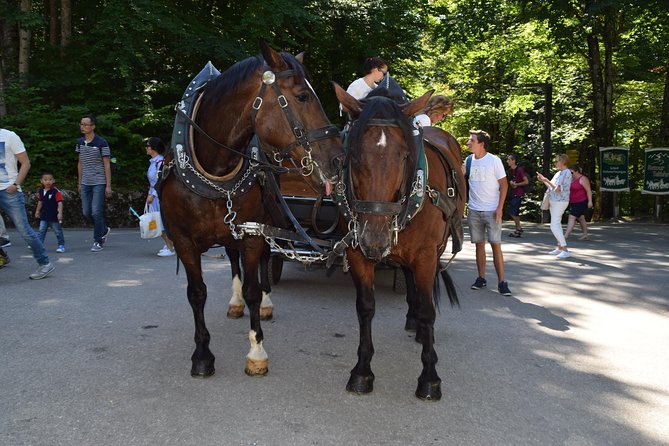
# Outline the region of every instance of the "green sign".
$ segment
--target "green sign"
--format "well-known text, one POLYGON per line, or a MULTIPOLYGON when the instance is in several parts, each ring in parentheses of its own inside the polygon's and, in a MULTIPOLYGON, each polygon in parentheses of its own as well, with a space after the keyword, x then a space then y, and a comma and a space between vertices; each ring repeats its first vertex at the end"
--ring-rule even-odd
POLYGON ((669 194, 669 148, 651 148, 645 150, 645 172, 642 193, 647 194, 657 194, 655 195, 669 194))
POLYGON ((611 147, 600 148, 600 190, 604 191, 629 192, 629 176, 628 172, 629 160, 629 148, 611 147))

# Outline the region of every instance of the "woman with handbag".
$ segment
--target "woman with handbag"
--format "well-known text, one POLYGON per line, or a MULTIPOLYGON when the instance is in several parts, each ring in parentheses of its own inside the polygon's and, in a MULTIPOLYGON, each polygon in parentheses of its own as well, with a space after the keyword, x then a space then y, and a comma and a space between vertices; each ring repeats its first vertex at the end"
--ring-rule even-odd
MULTIPOLYGON (((147 173, 147 178, 150 186, 147 197, 145 208, 146 212, 160 212, 160 205, 155 186, 158 180, 164 159, 163 155, 166 149, 165 145, 159 137, 152 137, 147 140, 146 149, 146 154, 151 157, 149 167, 147 173)), ((161 232, 161 236, 165 242, 164 247, 156 255, 163 257, 171 256, 175 255, 174 245, 167 235, 162 226, 162 221, 160 222, 161 232)))
POLYGON ((550 181, 540 173, 537 173, 537 178, 547 186, 549 197, 551 221, 550 228, 557 241, 557 248, 548 254, 555 255, 559 259, 564 259, 572 256, 567 247, 567 243, 561 225, 562 216, 569 205, 570 188, 572 177, 571 171, 567 168, 568 164, 568 156, 564 154, 557 155, 555 165, 558 170, 550 181))

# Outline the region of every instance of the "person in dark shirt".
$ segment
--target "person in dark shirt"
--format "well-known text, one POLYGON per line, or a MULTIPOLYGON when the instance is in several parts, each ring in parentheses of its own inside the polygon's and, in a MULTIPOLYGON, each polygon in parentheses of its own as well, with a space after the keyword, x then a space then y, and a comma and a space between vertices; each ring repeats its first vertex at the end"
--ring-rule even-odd
POLYGON ((111 166, 110 161, 111 151, 106 140, 95 134, 96 124, 96 119, 94 115, 88 114, 81 118, 80 129, 83 136, 79 138, 75 149, 79 156, 78 169, 79 188, 82 202, 82 210, 84 217, 87 221, 92 221, 94 228, 92 252, 98 252, 103 250, 105 243, 112 228, 105 225, 104 216, 104 199, 112 197, 111 176, 111 166))
POLYGON ((40 240, 44 243, 48 229, 52 227, 57 239, 58 245, 56 252, 61 253, 65 253, 65 244, 62 226, 63 214, 63 197, 61 193, 55 186, 55 177, 53 173, 49 171, 42 172, 40 181, 43 187, 37 192, 38 203, 35 213, 35 217, 40 219, 39 233, 38 233, 40 240))

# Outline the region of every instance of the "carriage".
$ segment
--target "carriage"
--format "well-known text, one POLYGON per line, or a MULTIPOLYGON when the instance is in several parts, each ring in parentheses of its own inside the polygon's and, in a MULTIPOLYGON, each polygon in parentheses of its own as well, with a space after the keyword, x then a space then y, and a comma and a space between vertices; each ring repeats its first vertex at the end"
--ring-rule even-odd
MULTIPOLYGON (((214 245, 221 245, 234 254, 233 270, 240 258, 244 281, 232 281, 238 289, 237 304, 248 305, 251 327, 249 331, 250 351, 246 358, 245 373, 260 377, 268 372, 268 356, 263 346, 262 318, 263 307, 271 309, 259 279, 273 274, 273 281, 278 283, 284 258, 308 263, 323 262, 330 265, 340 256, 349 260, 357 294, 357 304, 361 333, 358 364, 352 371, 347 390, 356 393, 370 393, 373 387, 371 331, 374 303, 374 267, 387 258, 401 266, 407 281, 407 329, 416 329, 416 340, 423 344, 423 368, 416 393, 419 398, 435 401, 441 397, 440 380, 436 373, 433 330, 439 278, 445 281, 450 302, 457 305, 457 294, 448 273, 440 267, 439 258, 450 236, 456 253, 462 241, 461 213, 465 200, 459 148, 449 146, 456 141, 437 133, 423 135, 409 124, 409 117, 424 107, 432 92, 401 106, 383 91, 371 101, 357 101, 335 84, 337 97, 355 117, 346 153, 337 129, 328 121, 301 65, 301 57, 277 52, 261 41, 261 56, 247 58, 220 74, 209 62, 189 85, 177 107, 172 146, 163 166, 159 191, 163 221, 188 277, 187 296, 194 315, 196 348, 192 356, 191 376, 204 378, 214 374, 214 357, 209 348, 210 337, 203 315, 208 292, 202 277, 201 254, 214 245), (378 154, 372 157, 365 148, 374 146, 378 154)), ((233 311, 234 291, 228 314, 233 311)))

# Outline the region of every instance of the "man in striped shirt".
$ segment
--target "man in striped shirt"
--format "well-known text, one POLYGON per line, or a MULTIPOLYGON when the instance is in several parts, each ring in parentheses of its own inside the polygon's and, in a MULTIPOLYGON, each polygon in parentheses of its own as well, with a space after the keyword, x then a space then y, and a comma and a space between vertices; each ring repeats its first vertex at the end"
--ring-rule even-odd
POLYGON ((91 248, 91 252, 98 252, 102 250, 111 229, 104 223, 104 199, 112 196, 110 158, 111 152, 107 140, 95 134, 96 120, 95 115, 89 114, 80 119, 80 129, 83 136, 78 139, 75 151, 79 154, 78 169, 79 187, 82 203, 82 210, 84 217, 88 221, 92 221, 94 229, 94 242, 91 248))

